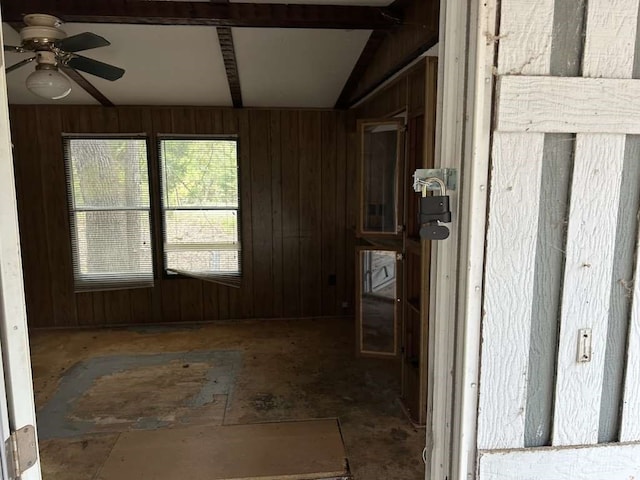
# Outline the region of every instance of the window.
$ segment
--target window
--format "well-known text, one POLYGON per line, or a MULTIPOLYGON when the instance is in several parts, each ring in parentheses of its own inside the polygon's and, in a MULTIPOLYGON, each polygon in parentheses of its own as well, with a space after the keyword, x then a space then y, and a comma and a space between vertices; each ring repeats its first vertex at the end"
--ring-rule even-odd
POLYGON ((69 196, 75 291, 99 290, 153 286, 153 275, 150 224, 150 207, 146 140, 142 138, 102 138, 64 137, 64 146, 67 180, 69 196))
POLYGON ((241 247, 240 238, 237 142, 236 138, 181 138, 160 138, 159 145, 162 192, 162 205, 165 269, 170 274, 180 274, 217 281, 234 286, 239 285, 241 269, 241 247))

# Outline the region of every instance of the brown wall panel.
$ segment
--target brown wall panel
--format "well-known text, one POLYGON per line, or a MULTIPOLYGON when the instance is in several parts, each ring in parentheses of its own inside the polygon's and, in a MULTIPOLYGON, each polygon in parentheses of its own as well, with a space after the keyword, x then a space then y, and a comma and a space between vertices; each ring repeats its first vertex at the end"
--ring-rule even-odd
POLYGON ((336 227, 337 221, 335 209, 336 193, 336 154, 337 150, 336 121, 331 112, 323 112, 321 120, 322 124, 321 130, 322 134, 321 142, 323 146, 328 147, 323 152, 321 163, 322 168, 321 201, 322 208, 321 217, 321 242, 322 246, 321 259, 322 303, 323 315, 334 315, 336 311, 336 295, 334 278, 336 274, 336 255, 334 238, 336 237, 336 227))
POLYGON ((321 146, 321 113, 317 111, 300 112, 299 119, 299 146, 300 172, 298 189, 300 214, 300 253, 301 311, 303 316, 311 316, 321 314, 322 274, 321 225, 322 199, 322 170, 320 150, 321 146))
MULTIPOLYGON (((349 112, 301 110, 244 110, 198 107, 169 107, 19 106, 10 106, 25 279, 29 323, 31 327, 72 326, 90 326, 250 318, 281 318, 350 314, 351 308, 342 309, 342 302, 353 299, 354 195, 356 155, 354 151, 353 114, 349 112), (61 133, 146 133, 149 139, 150 185, 152 197, 159 199, 160 191, 156 139, 157 134, 185 133, 202 134, 237 134, 239 139, 243 257, 243 281, 240 289, 191 279, 165 277, 162 273, 162 257, 155 258, 156 280, 153 288, 74 294, 69 223, 61 133), (327 285, 331 273, 336 275, 335 285, 327 285)), ((162 237, 160 228, 155 228, 154 245, 161 245, 162 237)), ((152 210, 152 221, 156 224, 162 221, 157 207, 152 210)))
POLYGON ((253 262, 253 312, 252 316, 270 318, 273 314, 273 304, 272 297, 273 293, 272 274, 273 263, 272 248, 273 243, 271 210, 272 204, 271 168, 270 155, 270 120, 269 111, 263 110, 249 111, 251 154, 251 217, 243 217, 249 220, 253 232, 260 233, 252 237, 252 255, 260 261, 253 262))
MULTIPOLYGON (((50 319, 40 321, 57 326, 64 326, 68 322, 77 323, 75 299, 73 292, 73 274, 71 245, 68 241, 69 233, 69 220, 66 208, 67 198, 65 184, 65 173, 62 148, 62 142, 59 133, 62 129, 62 117, 61 108, 53 107, 47 112, 36 112, 37 120, 35 124, 38 134, 38 145, 41 149, 36 153, 41 159, 42 182, 44 205, 44 214, 43 223, 31 234, 40 235, 40 228, 46 229, 48 241, 47 253, 49 266, 49 280, 51 284, 52 299, 55 307, 50 313, 50 319), (65 208, 56 208, 63 205, 65 208)), ((17 144, 17 139, 13 137, 13 142, 17 144)), ((29 177, 28 172, 21 177, 29 177)), ((22 206, 30 204, 25 201, 22 206)), ((26 141, 33 141, 32 137, 26 141)))
POLYGON ((282 166, 281 143, 281 130, 280 111, 270 111, 269 119, 270 123, 269 128, 271 171, 271 214, 270 216, 272 224, 272 257, 271 278, 272 292, 271 296, 272 304, 272 313, 274 317, 281 317, 283 313, 283 248, 282 213, 283 209, 282 200, 282 166))
POLYGON ((32 140, 18 144, 14 144, 14 155, 21 160, 20 168, 16 168, 15 174, 17 190, 23 193, 18 198, 18 210, 30 209, 31 215, 25 216, 21 219, 20 230, 22 241, 22 249, 31 252, 28 256, 23 256, 23 264, 27 312, 28 316, 33 312, 52 311, 52 289, 47 236, 38 234, 42 227, 42 223, 45 215, 46 203, 44 197, 43 180, 37 147, 38 137, 38 132, 32 128, 36 123, 36 111, 30 111, 13 124, 13 135, 30 136, 32 140))
POLYGON ((295 316, 300 310, 301 301, 300 268, 300 214, 299 187, 300 169, 298 152, 299 148, 298 132, 299 126, 299 112, 293 111, 281 111, 281 123, 282 141, 281 145, 282 165, 282 193, 283 213, 283 293, 286 300, 283 306, 284 317, 295 316))

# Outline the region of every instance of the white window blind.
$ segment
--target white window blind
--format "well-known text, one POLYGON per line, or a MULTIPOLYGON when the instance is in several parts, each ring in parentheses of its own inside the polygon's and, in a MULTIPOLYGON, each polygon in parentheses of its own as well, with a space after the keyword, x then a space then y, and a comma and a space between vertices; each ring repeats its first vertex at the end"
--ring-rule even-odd
POLYGON ((152 250, 150 228, 150 206, 146 140, 142 138, 82 138, 64 137, 64 147, 70 210, 71 232, 75 286, 76 292, 153 286, 152 250))
POLYGON ((237 140, 233 138, 172 138, 160 138, 159 144, 162 184, 165 268, 169 274, 180 274, 237 287, 241 278, 241 253, 237 140))

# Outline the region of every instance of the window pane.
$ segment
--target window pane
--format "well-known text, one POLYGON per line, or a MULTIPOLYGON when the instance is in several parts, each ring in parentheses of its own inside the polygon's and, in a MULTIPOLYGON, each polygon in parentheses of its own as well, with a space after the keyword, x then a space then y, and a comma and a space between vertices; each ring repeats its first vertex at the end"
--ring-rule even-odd
POLYGON ((148 211, 95 211, 93 212, 78 212, 75 216, 75 237, 77 244, 78 263, 79 271, 82 275, 89 275, 95 273, 133 273, 143 271, 151 271, 152 261, 148 211))
POLYGON ((238 187, 237 144, 235 140, 170 139, 161 141, 161 151, 164 171, 163 176, 164 199, 166 207, 238 207, 238 187))
POLYGON ((366 232, 396 233, 396 223, 397 195, 396 188, 398 161, 398 124, 394 123, 384 124, 365 125, 362 133, 363 137, 363 150, 362 154, 363 170, 363 221, 362 230, 366 232))
POLYGON ((72 196, 75 208, 149 207, 149 195, 146 144, 144 139, 88 139, 69 139, 67 146, 72 166, 71 179, 72 196))
POLYGON ((166 228, 165 236, 167 244, 204 244, 238 242, 238 224, 236 211, 220 210, 186 210, 174 211, 168 210, 166 214, 165 228, 166 228))
POLYGON ((396 318, 395 314, 396 304, 396 253, 391 251, 383 251, 367 250, 360 253, 361 282, 360 289, 360 303, 361 349, 366 352, 373 353, 379 353, 394 354, 396 347, 396 318))
POLYGON ((198 273, 209 273, 213 271, 219 274, 230 274, 239 272, 239 251, 219 250, 199 251, 171 251, 167 252, 167 258, 168 268, 176 271, 198 273))
POLYGON ((161 139, 160 143, 164 233, 165 267, 168 271, 215 280, 219 276, 233 276, 239 281, 241 258, 239 211, 239 195, 237 142, 232 139, 183 138, 179 139, 161 139))
POLYGON ((110 138, 84 138, 80 139, 65 139, 65 155, 67 174, 67 183, 70 199, 71 237, 76 291, 99 290, 152 285, 153 279, 146 142, 142 139, 110 138))

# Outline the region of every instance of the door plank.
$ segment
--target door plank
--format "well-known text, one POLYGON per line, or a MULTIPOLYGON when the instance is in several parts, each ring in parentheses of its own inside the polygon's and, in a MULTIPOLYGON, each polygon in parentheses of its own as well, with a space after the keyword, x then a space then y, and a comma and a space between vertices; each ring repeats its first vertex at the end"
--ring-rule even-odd
POLYGON ((638 477, 638 458, 640 458, 640 444, 607 444, 583 448, 547 448, 492 452, 480 452, 479 461, 479 477, 483 480, 500 480, 504 479, 515 480, 543 479, 548 480, 572 480, 576 479, 585 480, 628 480, 638 477))
POLYGON ((514 76, 509 75, 498 78, 497 121, 495 130, 509 132, 584 133, 609 133, 636 134, 640 133, 640 82, 634 79, 590 78, 565 78, 546 76, 514 76))
POLYGON ((617 215, 624 156, 625 136, 603 134, 597 135, 577 135, 574 168, 569 213, 559 341, 553 432, 553 445, 576 445, 597 443, 607 330, 617 215), (578 330, 592 328, 592 360, 588 363, 577 363, 578 330), (606 176, 600 173, 606 164, 606 176))
MULTIPOLYGON (((602 393, 611 291, 611 285, 616 239, 616 228, 626 141, 625 134, 576 134, 575 161, 570 206, 558 357, 553 434, 552 445, 570 445, 593 444, 598 442, 600 408, 602 393), (591 328, 593 357, 589 363, 576 363, 577 331, 582 328, 591 328), (601 175, 602 165, 606 165, 606 176, 601 175)), ((583 59, 583 75, 587 77, 606 77, 628 78, 632 76, 639 0, 589 1, 587 12, 585 49, 583 59), (602 43, 603 39, 611 36, 612 31, 616 32, 615 39, 602 43)))
POLYGON ((483 343, 478 426, 478 447, 482 449, 517 448, 524 446, 525 412, 527 397, 527 379, 534 280, 534 269, 539 211, 544 135, 496 133, 494 137, 492 178, 486 250, 484 318, 482 332, 483 343))
POLYGON ((500 35, 500 46, 498 54, 498 74, 541 74, 549 71, 550 65, 553 28, 554 6, 555 0, 507 0, 501 2, 501 25, 508 25, 509 29, 501 28, 500 35))
MULTIPOLYGON (((635 270, 634 268, 631 312, 626 371, 624 385, 624 390, 620 431, 620 441, 640 441, 640 256, 636 252, 635 270)), ((640 251, 640 231, 635 252, 640 251)))

